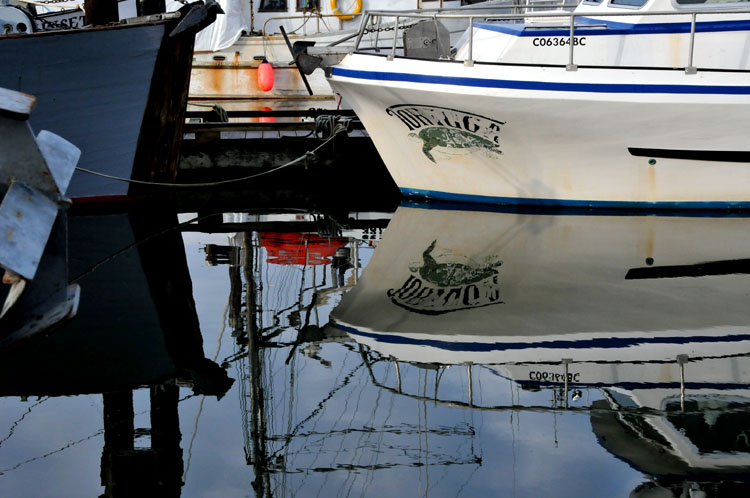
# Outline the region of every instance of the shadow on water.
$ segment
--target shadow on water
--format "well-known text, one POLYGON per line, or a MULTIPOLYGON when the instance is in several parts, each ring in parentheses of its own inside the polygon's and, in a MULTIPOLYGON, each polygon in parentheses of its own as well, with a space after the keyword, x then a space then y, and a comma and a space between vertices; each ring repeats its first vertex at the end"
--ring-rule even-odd
POLYGON ((107 496, 127 496, 139 489, 148 488, 170 496, 179 495, 182 472, 178 410, 179 385, 190 386, 193 392, 222 397, 233 383, 225 371, 204 356, 202 338, 182 242, 175 215, 133 212, 95 216, 60 216, 66 218, 69 251, 68 266, 69 282, 80 285, 82 292, 76 316, 41 337, 34 337, 17 346, 11 343, 3 353, 0 369, 4 381, 0 387, 0 395, 41 398, 101 393, 103 406, 102 418, 104 442, 101 461, 102 485, 107 496), (133 391, 144 386, 149 390, 151 401, 151 448, 134 450, 133 391))
POLYGON ((750 220, 740 217, 574 212, 535 212, 409 202, 397 207, 393 198, 347 192, 348 204, 325 189, 317 196, 290 193, 278 200, 263 189, 217 197, 171 199, 173 210, 149 206, 105 213, 77 208, 61 215, 67 242, 67 283, 81 286, 76 316, 19 344, 5 343, 1 355, 0 486, 3 495, 128 496, 149 491, 162 496, 370 496, 384 494, 416 496, 722 496, 747 493, 750 464, 750 314, 747 303, 750 220))

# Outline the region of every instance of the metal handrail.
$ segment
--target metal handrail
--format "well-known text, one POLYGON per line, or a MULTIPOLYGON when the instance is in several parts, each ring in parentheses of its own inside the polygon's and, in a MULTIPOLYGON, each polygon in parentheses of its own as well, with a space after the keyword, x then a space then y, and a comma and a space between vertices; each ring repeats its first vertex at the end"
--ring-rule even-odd
POLYGON ((399 20, 399 16, 396 16, 395 21, 395 28, 394 32, 393 43, 392 52, 389 58, 389 60, 393 60, 395 58, 397 41, 398 36, 399 20))
MULTIPOLYGON (((362 36, 371 17, 395 17, 396 21, 392 51, 387 59, 392 60, 396 57, 396 42, 400 18, 435 19, 469 19, 469 26, 473 27, 475 19, 507 20, 508 21, 532 18, 562 18, 569 17, 570 32, 569 37, 569 59, 566 68, 570 71, 577 71, 577 66, 574 62, 575 19, 585 17, 603 18, 629 16, 647 17, 654 16, 690 16, 691 22, 688 61, 684 71, 688 74, 696 74, 697 70, 693 65, 696 28, 697 15, 735 14, 750 14, 750 8, 725 7, 700 10, 666 11, 651 11, 641 12, 637 11, 615 12, 568 12, 564 11, 544 12, 529 12, 509 14, 489 14, 485 16, 473 14, 438 13, 437 9, 415 11, 369 11, 365 12, 359 36, 353 50, 358 50, 362 36)), ((468 66, 473 65, 473 29, 469 29, 468 57, 463 63, 468 66)), ((515 5, 502 6, 499 8, 539 8, 541 4, 515 5)), ((591 27, 587 25, 582 27, 591 27)))
POLYGON ((462 11, 454 16, 462 17, 477 16, 473 13, 467 15, 462 12, 468 12, 504 9, 510 10, 517 9, 554 8, 574 8, 579 4, 579 0, 572 2, 565 0, 532 0, 532 3, 526 4, 517 3, 509 1, 506 5, 474 5, 457 8, 448 7, 427 9, 423 8, 417 9, 410 9, 383 11, 368 10, 365 14, 369 13, 376 15, 379 13, 388 13, 387 17, 393 17, 397 14, 407 17, 412 17, 412 14, 422 14, 428 17, 432 17, 433 13, 462 11))
MULTIPOLYGON (((333 14, 325 14, 315 13, 306 16, 304 15, 278 16, 271 17, 265 20, 263 24, 262 31, 262 36, 269 36, 269 33, 266 32, 266 25, 270 22, 274 22, 284 20, 293 20, 297 19, 308 20, 313 18, 318 19, 324 18, 339 17, 339 15, 333 14)), ((364 18, 364 14, 360 13, 355 14, 350 14, 354 17, 360 17, 364 18)), ((332 33, 336 30, 328 30, 332 33)))
POLYGON ((698 71, 693 66, 693 60, 694 46, 695 34, 696 20, 697 14, 693 12, 691 19, 691 35, 689 49, 689 55, 688 64, 686 68, 686 73, 690 74, 694 74, 698 71))

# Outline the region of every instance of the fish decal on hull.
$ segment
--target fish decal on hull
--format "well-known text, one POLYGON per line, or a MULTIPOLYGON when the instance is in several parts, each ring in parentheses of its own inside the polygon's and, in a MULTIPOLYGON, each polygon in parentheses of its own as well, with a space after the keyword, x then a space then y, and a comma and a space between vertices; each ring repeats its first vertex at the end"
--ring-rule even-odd
POLYGON ((506 123, 479 115, 443 107, 408 104, 403 104, 388 107, 385 111, 388 115, 398 118, 407 128, 409 132, 409 137, 421 141, 423 154, 433 163, 437 163, 436 151, 440 151, 449 156, 458 153, 472 153, 480 151, 492 156, 498 156, 502 154, 500 147, 500 129, 506 123))

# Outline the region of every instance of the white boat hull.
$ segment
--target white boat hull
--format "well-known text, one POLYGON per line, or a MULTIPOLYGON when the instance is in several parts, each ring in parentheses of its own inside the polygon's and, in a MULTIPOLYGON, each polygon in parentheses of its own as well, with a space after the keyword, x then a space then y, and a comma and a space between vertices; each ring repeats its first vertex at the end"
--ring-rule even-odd
POLYGON ((353 54, 331 70, 329 81, 361 118, 396 183, 405 194, 452 200, 526 204, 589 206, 726 207, 750 203, 750 147, 740 130, 750 129, 750 87, 745 73, 704 71, 691 75, 679 70, 590 68, 567 71, 564 66, 553 67, 483 64, 466 67, 462 62, 422 61, 353 54))

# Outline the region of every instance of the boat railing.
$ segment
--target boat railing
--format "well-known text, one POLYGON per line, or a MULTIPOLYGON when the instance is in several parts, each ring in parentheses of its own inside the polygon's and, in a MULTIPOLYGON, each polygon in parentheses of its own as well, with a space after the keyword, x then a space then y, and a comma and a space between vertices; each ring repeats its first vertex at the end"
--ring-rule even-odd
MULTIPOLYGON (((507 9, 517 11, 528 9, 570 8, 574 8, 577 4, 558 0, 508 0, 508 6, 494 4, 490 6, 482 6, 481 4, 473 6, 462 7, 460 10, 470 12, 478 12, 492 10, 507 9)), ((318 21, 325 18, 341 18, 341 14, 323 14, 319 12, 313 12, 308 14, 288 15, 282 15, 269 17, 264 21, 261 33, 263 37, 281 33, 270 33, 267 29, 268 23, 292 20, 300 20, 305 23, 314 18, 318 21)), ((406 14, 423 14, 427 13, 431 14, 436 12, 450 10, 445 8, 423 9, 412 9, 400 10, 399 12, 406 14)), ((356 18, 360 18, 366 14, 363 13, 346 14, 356 18)), ((288 32, 289 35, 301 28, 304 24, 288 32)), ((328 32, 336 32, 341 31, 328 28, 328 32)), ((318 33, 321 32, 319 24, 316 29, 318 33)))
MULTIPOLYGON (((293 30, 287 32, 288 34, 292 34, 303 27, 309 20, 315 18, 318 22, 317 33, 321 33, 319 21, 324 18, 339 18, 341 15, 333 14, 324 14, 316 12, 306 15, 296 15, 274 16, 269 18, 264 21, 262 29, 262 36, 266 37, 275 34, 281 34, 279 33, 269 33, 266 28, 269 23, 274 22, 279 22, 289 20, 302 20, 303 24, 293 30)), ((356 14, 351 14, 351 16, 355 18, 365 15, 361 13, 356 14)), ((331 29, 329 28, 327 32, 336 32, 339 30, 331 29)))
MULTIPOLYGON (((394 18, 393 27, 394 33, 391 51, 387 58, 392 61, 397 55, 397 42, 399 30, 406 30, 418 21, 429 20, 435 21, 459 19, 468 20, 468 26, 473 26, 476 21, 485 21, 513 23, 525 22, 531 19, 537 20, 564 21, 569 28, 568 41, 568 60, 566 66, 567 71, 576 71, 578 67, 574 58, 576 43, 576 28, 592 28, 591 24, 576 24, 576 19, 583 18, 638 17, 666 16, 690 18, 690 25, 687 61, 684 69, 687 74, 695 74, 698 70, 693 64, 697 17, 724 14, 745 15, 750 14, 749 8, 721 7, 700 10, 648 11, 643 12, 630 10, 621 12, 567 11, 562 8, 555 8, 550 4, 547 11, 538 12, 531 9, 539 9, 542 4, 534 2, 527 5, 508 5, 507 9, 514 11, 509 13, 495 13, 483 15, 472 13, 442 13, 438 10, 430 11, 367 11, 362 17, 354 49, 358 51, 364 34, 374 31, 380 31, 376 28, 381 25, 383 19, 394 18)), ((474 29, 468 29, 467 54, 463 61, 466 66, 474 66, 474 29)))

